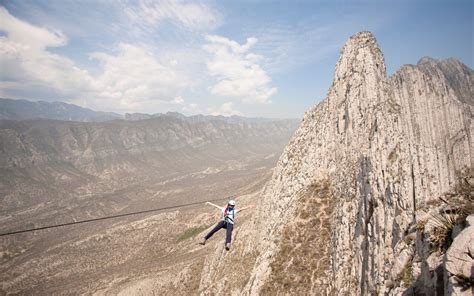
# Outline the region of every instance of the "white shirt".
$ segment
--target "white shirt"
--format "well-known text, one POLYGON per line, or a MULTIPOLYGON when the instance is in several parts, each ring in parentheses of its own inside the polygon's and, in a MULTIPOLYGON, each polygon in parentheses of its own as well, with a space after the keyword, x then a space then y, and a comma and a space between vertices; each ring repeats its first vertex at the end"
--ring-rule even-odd
POLYGON ((236 214, 238 211, 237 209, 233 208, 234 209, 229 208, 225 216, 225 209, 227 208, 223 207, 225 208, 221 208, 222 216, 222 220, 223 220, 231 224, 234 224, 236 216, 236 214))

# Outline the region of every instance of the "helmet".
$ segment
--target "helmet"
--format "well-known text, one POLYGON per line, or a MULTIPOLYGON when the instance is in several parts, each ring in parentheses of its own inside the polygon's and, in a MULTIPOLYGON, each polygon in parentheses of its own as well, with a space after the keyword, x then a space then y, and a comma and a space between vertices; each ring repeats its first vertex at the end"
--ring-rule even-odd
POLYGON ((234 200, 230 200, 228 203, 228 205, 235 206, 236 202, 234 200))

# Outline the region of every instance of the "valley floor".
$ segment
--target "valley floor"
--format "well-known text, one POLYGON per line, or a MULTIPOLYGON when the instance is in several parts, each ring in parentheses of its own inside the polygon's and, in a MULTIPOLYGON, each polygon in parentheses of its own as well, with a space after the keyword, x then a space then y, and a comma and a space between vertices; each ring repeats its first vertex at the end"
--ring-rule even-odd
MULTIPOLYGON (((135 202, 122 209, 119 213, 203 201, 202 205, 188 206, 173 210, 70 226, 8 236, 0 238, 0 295, 16 294, 55 295, 87 294, 102 295, 158 295, 174 293, 179 294, 189 293, 194 294, 198 292, 202 268, 206 255, 214 251, 217 246, 224 244, 224 231, 217 233, 205 247, 198 245, 198 241, 220 218, 220 213, 214 208, 204 205, 204 201, 223 197, 221 203, 225 204, 227 197, 235 193, 238 204, 243 206, 254 202, 262 188, 271 175, 271 166, 275 161, 274 157, 264 164, 260 163, 253 166, 221 171, 211 169, 205 172, 177 176, 145 187, 122 190, 121 194, 129 197, 133 193, 135 202)), ((253 212, 248 211, 239 216, 238 224, 234 233, 237 240, 239 229, 253 212)), ((16 219, 14 224, 26 223, 23 215, 21 220, 16 219)))

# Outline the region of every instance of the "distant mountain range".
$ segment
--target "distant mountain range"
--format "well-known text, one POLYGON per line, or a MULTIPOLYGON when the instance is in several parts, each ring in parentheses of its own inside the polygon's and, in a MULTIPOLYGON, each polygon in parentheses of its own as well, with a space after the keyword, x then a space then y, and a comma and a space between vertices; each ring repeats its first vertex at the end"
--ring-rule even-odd
POLYGON ((102 122, 117 119, 121 119, 122 115, 110 112, 102 112, 80 107, 76 105, 60 102, 52 102, 19 100, 0 98, 0 119, 28 120, 29 119, 49 119, 69 121, 92 122, 102 122))
MULTIPOLYGON (((194 123, 207 122, 213 120, 219 120, 224 121, 228 123, 252 123, 263 122, 280 121, 280 119, 264 118, 256 118, 237 116, 234 115, 229 117, 224 116, 220 115, 204 115, 200 114, 198 115, 186 116, 178 112, 169 112, 165 113, 148 114, 140 113, 126 113, 123 117, 123 119, 130 121, 146 120, 149 119, 163 117, 163 116, 172 117, 186 121, 190 123, 194 123)), ((292 118, 288 120, 293 120, 292 118)))
POLYGON ((173 117, 193 123, 205 122, 211 120, 221 120, 230 123, 249 123, 274 121, 274 119, 262 118, 250 118, 238 116, 232 116, 228 117, 222 116, 200 115, 186 116, 177 112, 172 112, 151 114, 139 113, 127 113, 124 115, 112 112, 95 111, 87 108, 80 107, 76 105, 62 102, 58 102, 32 101, 0 98, 0 119, 19 120, 46 119, 83 122, 102 122, 121 119, 131 121, 145 120, 164 116, 173 117))
MULTIPOLYGON (((193 200, 210 194, 245 175, 251 173, 260 178, 274 166, 276 159, 294 132, 300 121, 295 119, 277 120, 198 115, 189 117, 176 113, 153 115, 148 119, 134 116, 134 120, 115 119, 104 122, 90 122, 68 121, 73 118, 77 120, 99 119, 98 113, 69 104, 40 103, 36 106, 65 106, 63 115, 59 116, 60 112, 46 112, 41 114, 52 114, 64 120, 38 119, 20 120, 0 119, 0 194, 3 198, 0 208, 0 215, 11 215, 12 219, 5 224, 12 228, 21 226, 26 217, 14 214, 35 207, 42 208, 35 213, 34 223, 46 224, 55 222, 55 212, 66 212, 77 219, 92 216, 98 216, 124 209, 130 206, 143 207, 156 203, 158 196, 149 193, 168 179, 178 181, 184 176, 196 183, 192 187, 180 186, 178 191, 183 192, 181 187, 193 188, 195 195, 173 195, 173 202, 193 200), (218 187, 205 188, 202 178, 213 177, 218 187), (71 110, 78 111, 75 116, 64 116, 71 110), (231 179, 224 174, 236 174, 231 179), (253 166, 253 170, 240 170, 253 166)), ((32 117, 33 111, 13 113, 10 108, 10 114, 17 114, 17 118, 26 118, 25 113, 32 117)), ((114 118, 109 113, 100 113, 105 117, 114 118)), ((11 107, 16 102, 8 99, 11 107)), ((34 102, 24 106, 34 106, 34 102)), ((25 102, 17 101, 19 106, 25 102)), ((2 114, 8 113, 2 109, 2 114)))

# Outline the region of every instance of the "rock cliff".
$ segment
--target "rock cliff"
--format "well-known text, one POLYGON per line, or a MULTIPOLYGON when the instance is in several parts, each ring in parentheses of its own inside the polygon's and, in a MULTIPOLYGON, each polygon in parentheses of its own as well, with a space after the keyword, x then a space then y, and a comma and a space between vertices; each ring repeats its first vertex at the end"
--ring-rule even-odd
MULTIPOLYGON (((430 243, 429 239, 423 236, 426 221, 445 206, 457 207, 445 199, 459 195, 449 194, 457 184, 457 172, 471 168, 474 162, 473 137, 474 87, 473 70, 454 59, 438 61, 428 58, 421 59, 417 65, 405 65, 389 78, 386 73, 383 55, 373 35, 368 32, 360 32, 351 37, 344 46, 336 66, 333 83, 325 100, 307 111, 301 125, 280 158, 271 181, 266 185, 253 220, 237 229, 236 243, 230 255, 224 257, 217 248, 214 255, 209 257, 204 267, 200 290, 204 294, 220 293, 224 291, 247 295, 268 294, 330 294, 351 295, 421 293, 434 294, 437 289, 449 289, 435 283, 424 251, 430 243), (226 263, 244 267, 224 271, 226 263), (403 275, 408 273, 411 280, 403 280, 403 275)), ((459 203, 465 205, 473 200, 470 187, 459 203)), ((452 225, 463 225, 466 215, 464 211, 452 225)), ((466 180, 473 180, 471 175, 466 180)))

